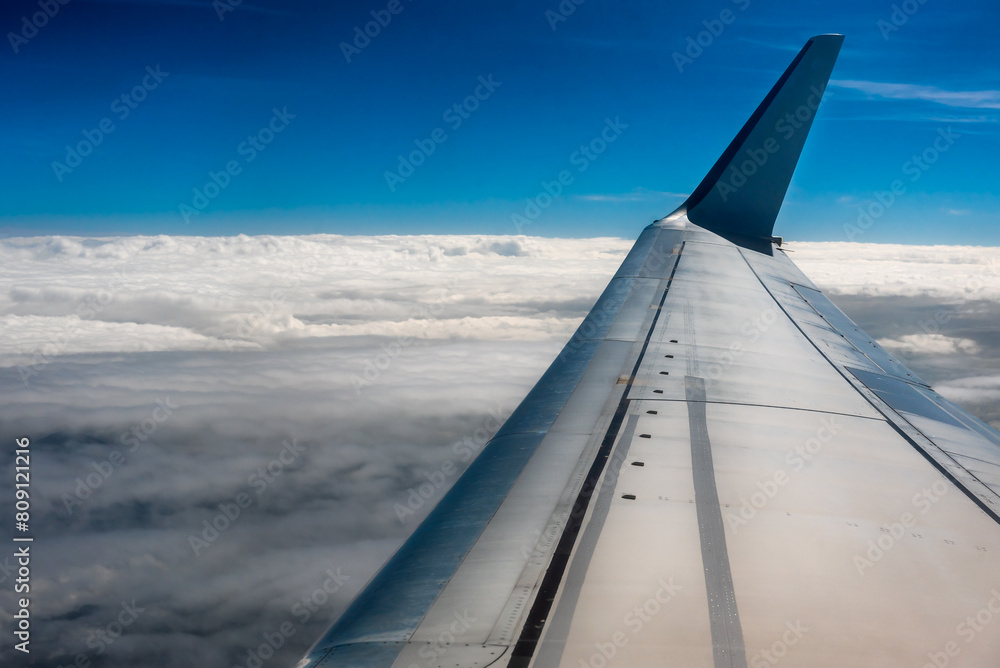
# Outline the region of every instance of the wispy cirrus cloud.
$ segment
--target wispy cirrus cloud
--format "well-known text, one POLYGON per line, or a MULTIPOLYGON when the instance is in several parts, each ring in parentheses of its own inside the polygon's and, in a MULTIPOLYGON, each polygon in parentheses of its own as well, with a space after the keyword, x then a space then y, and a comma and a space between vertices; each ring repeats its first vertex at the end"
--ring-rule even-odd
POLYGON ((951 107, 983 109, 1000 109, 1000 90, 991 90, 953 91, 925 85, 857 80, 838 80, 830 80, 830 85, 862 92, 873 97, 897 100, 918 100, 931 102, 951 107))
POLYGON ((631 202, 646 201, 654 199, 671 198, 686 198, 690 193, 682 193, 666 191, 656 191, 644 189, 638 189, 628 193, 599 193, 579 195, 577 198, 584 201, 601 202, 631 202))

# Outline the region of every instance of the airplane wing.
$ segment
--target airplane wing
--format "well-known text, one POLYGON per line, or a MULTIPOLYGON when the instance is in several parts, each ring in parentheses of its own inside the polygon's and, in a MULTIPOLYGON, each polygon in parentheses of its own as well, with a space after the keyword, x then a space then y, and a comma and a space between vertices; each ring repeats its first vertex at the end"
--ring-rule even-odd
POLYGON ((941 396, 861 330, 793 265, 772 235, 773 224, 843 40, 838 34, 811 38, 694 192, 677 211, 647 227, 576 334, 468 470, 302 661, 298 667, 428 668, 501 666, 550 668, 811 666, 1000 666, 1000 434, 941 396))

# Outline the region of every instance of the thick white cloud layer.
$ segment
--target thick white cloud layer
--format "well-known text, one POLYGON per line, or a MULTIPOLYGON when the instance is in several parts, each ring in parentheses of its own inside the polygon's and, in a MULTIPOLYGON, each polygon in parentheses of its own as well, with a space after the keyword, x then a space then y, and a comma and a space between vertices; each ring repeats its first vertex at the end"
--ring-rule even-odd
MULTIPOLYGON (((632 240, 462 236, 358 237, 319 235, 304 237, 134 237, 98 239, 56 237, 0 240, 0 390, 3 443, 28 435, 32 440, 34 666, 70 665, 78 655, 107 666, 245 665, 252 652, 285 621, 296 631, 264 665, 287 665, 306 649, 442 495, 442 488, 412 514, 399 514, 400 505, 448 459, 460 468, 534 383, 595 300, 632 244, 632 240), (113 639, 107 629, 134 599, 137 618, 113 639)), ((1000 284, 997 249, 792 243, 793 259, 865 328, 948 395, 1000 425, 1000 284)), ((12 594, 0 552, 0 611, 14 610, 12 594)), ((12 657, 9 642, 0 652, 2 662, 12 657)))
POLYGON ((912 246, 888 244, 864 244, 844 242, 795 242, 787 246, 794 251, 790 256, 809 278, 833 295, 900 296, 910 297, 925 296, 940 299, 981 300, 1000 301, 1000 249, 989 247, 951 246, 912 246))
POLYGON ((909 334, 896 338, 878 339, 879 344, 886 348, 891 352, 898 355, 912 356, 917 354, 942 355, 963 354, 974 355, 980 352, 980 346, 970 339, 950 337, 939 334, 909 334))
POLYGON ((0 350, 8 362, 22 363, 34 355, 181 350, 260 349, 302 338, 364 336, 412 336, 422 339, 549 340, 567 337, 632 243, 616 239, 564 240, 518 237, 350 237, 321 235, 306 237, 131 237, 99 240, 62 238, 7 239, 0 247, 0 260, 6 271, 0 282, 0 350))

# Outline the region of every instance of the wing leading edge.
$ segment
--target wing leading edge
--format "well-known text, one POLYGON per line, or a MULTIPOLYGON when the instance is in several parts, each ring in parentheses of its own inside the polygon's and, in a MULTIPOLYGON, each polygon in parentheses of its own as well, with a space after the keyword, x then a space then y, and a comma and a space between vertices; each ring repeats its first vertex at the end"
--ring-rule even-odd
POLYGON ((936 393, 860 330, 790 262, 772 238, 773 224, 843 38, 824 34, 809 41, 696 190, 677 211, 646 228, 590 313, 556 360, 463 476, 298 666, 418 667, 451 666, 754 666, 922 665, 941 652, 959 648, 967 665, 996 665, 1000 636, 959 626, 992 605, 1000 563, 1000 435, 936 393))

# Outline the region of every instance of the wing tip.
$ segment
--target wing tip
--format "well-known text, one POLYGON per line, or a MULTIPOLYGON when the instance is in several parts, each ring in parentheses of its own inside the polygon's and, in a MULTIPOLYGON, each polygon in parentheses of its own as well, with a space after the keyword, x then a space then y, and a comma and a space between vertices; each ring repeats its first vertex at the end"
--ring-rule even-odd
POLYGON ((770 238, 773 234, 773 226, 807 135, 845 37, 841 33, 819 34, 809 39, 695 190, 669 217, 686 213, 692 222, 709 230, 756 238, 770 238))

